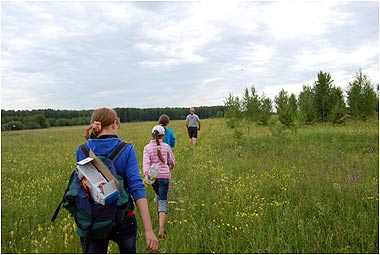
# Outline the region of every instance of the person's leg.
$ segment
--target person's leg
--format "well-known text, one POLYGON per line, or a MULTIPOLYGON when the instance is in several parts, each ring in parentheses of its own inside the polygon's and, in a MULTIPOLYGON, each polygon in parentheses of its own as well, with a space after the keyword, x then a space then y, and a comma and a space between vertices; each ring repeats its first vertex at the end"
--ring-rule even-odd
POLYGON ((190 147, 192 147, 192 138, 191 127, 188 127, 188 134, 190 147))
POLYGON ((166 215, 168 212, 168 205, 167 198, 169 183, 169 179, 158 179, 159 184, 158 195, 157 193, 158 202, 157 200, 158 207, 159 227, 159 237, 164 238, 165 238, 166 232, 165 234, 166 215))
POLYGON ((194 150, 197 144, 197 137, 198 131, 197 127, 194 127, 193 129, 192 138, 193 150, 194 150))
POLYGON ((193 146, 193 148, 194 150, 197 144, 197 138, 194 138, 193 136, 192 140, 193 146))
POLYGON ((125 218, 125 220, 119 223, 118 224, 114 229, 111 234, 111 240, 115 241, 118 245, 120 252, 121 253, 125 254, 127 253, 131 254, 131 253, 135 254, 137 252, 136 248, 137 222, 135 216, 130 216, 125 218))
POLYGON ((194 150, 193 137, 194 132, 194 128, 193 127, 189 127, 188 129, 189 141, 190 147, 193 151, 194 150))
POLYGON ((159 217, 159 232, 158 234, 159 238, 165 238, 166 233, 165 232, 166 215, 166 213, 162 211, 158 213, 159 217))
POLYGON ((80 241, 83 253, 96 254, 106 254, 108 249, 109 240, 108 239, 98 240, 85 240, 85 238, 81 237, 80 236, 80 241))

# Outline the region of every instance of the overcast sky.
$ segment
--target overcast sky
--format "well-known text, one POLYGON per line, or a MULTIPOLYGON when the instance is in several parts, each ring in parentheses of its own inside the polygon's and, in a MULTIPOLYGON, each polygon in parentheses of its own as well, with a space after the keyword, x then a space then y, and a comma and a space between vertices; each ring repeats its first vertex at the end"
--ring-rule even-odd
POLYGON ((1 109, 95 109, 101 107, 181 107, 221 105, 230 94, 241 97, 245 88, 254 85, 259 94, 263 94, 273 99, 281 89, 298 95, 304 84, 313 85, 319 71, 329 72, 334 80, 333 85, 341 87, 345 91, 359 69, 368 74, 374 84, 379 84, 379 1, 323 1, 317 2, 295 1, 282 2, 234 1, 206 1, 200 2, 182 2, 72 1, 47 1, 37 2, 1 1, 1 109))

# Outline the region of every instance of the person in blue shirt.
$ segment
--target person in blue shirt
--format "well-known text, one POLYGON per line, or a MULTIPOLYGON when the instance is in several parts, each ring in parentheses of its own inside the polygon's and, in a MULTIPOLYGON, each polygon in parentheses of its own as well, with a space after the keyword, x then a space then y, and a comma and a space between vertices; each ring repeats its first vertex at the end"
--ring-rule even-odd
MULTIPOLYGON (((115 160, 114 163, 117 173, 122 176, 127 184, 127 189, 132 196, 139 213, 143 227, 146 241, 146 250, 150 252, 158 251, 158 241, 153 231, 148 205, 146 191, 138 167, 138 161, 133 145, 129 144, 115 160)), ((86 127, 84 136, 87 140, 86 147, 91 150, 97 155, 108 155, 116 148, 121 141, 117 136, 120 125, 120 121, 115 110, 106 108, 100 108, 93 112, 90 125, 86 127)), ((130 211, 123 221, 117 223, 113 228, 105 239, 91 241, 88 247, 86 247, 85 238, 80 235, 80 241, 84 252, 88 248, 88 253, 96 253, 100 254, 107 253, 108 245, 110 240, 115 241, 118 245, 121 253, 136 253, 136 242, 137 222, 133 211, 130 211)), ((76 161, 78 162, 82 160, 86 157, 81 151, 80 147, 76 148, 76 161)))
POLYGON ((165 136, 163 140, 162 141, 170 146, 171 149, 173 150, 175 146, 176 141, 173 130, 170 129, 166 126, 169 124, 170 120, 168 115, 164 114, 159 117, 159 125, 163 126, 165 130, 165 136))

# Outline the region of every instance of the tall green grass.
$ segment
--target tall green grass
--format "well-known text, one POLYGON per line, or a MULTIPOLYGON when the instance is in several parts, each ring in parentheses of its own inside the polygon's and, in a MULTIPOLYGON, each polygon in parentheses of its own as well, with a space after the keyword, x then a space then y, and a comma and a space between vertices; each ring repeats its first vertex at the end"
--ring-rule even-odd
MULTIPOLYGON (((178 166, 173 170, 169 196, 169 210, 167 226, 168 238, 160 242, 160 253, 379 253, 379 153, 378 118, 366 122, 356 121, 340 126, 321 124, 299 128, 296 132, 283 132, 274 136, 268 128, 249 123, 243 123, 238 138, 235 131, 228 128, 222 119, 202 120, 202 129, 199 134, 198 145, 194 153, 190 150, 184 121, 172 121, 169 126, 174 130, 177 142, 174 152, 178 166)), ((54 224, 50 219, 64 191, 68 177, 75 166, 75 147, 84 142, 82 136, 83 126, 24 131, 2 132, 1 177, 2 253, 82 253, 73 220, 63 208, 54 224)), ((149 142, 151 129, 155 122, 123 123, 119 137, 134 144, 141 165, 143 147, 149 142)), ((147 187, 150 209, 155 231, 159 230, 155 211, 152 187, 147 187)), ((138 253, 145 253, 145 242, 140 224, 138 234, 138 253)), ((109 249, 110 254, 119 252, 116 245, 112 244, 109 249)))

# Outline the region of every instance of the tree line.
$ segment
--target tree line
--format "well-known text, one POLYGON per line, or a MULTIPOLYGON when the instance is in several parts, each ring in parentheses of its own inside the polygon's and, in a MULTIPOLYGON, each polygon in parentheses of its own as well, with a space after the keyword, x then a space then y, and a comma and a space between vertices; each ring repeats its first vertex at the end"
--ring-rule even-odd
MULTIPOLYGON (((60 126, 88 125, 90 120, 93 110, 65 110, 43 109, 37 110, 1 110, 1 131, 10 130, 34 129, 60 126)), ((185 119, 186 115, 189 114, 189 108, 172 107, 168 107, 164 108, 114 108, 120 118, 121 122, 153 121, 157 121, 161 114, 167 114, 171 120, 178 120, 185 119)), ((200 107, 195 107, 198 115, 204 119, 216 117, 223 117, 226 107, 224 106, 198 106, 200 107)))
MULTIPOLYGON (((321 71, 317 74, 317 79, 312 86, 306 84, 297 97, 294 93, 289 94, 283 89, 275 97, 273 101, 264 94, 259 95, 254 86, 246 88, 241 98, 231 94, 225 100, 223 106, 204 106, 196 107, 197 113, 202 118, 224 117, 231 128, 238 127, 242 120, 246 120, 256 122, 261 125, 273 125, 272 114, 277 114, 280 124, 288 128, 295 128, 300 125, 321 122, 343 123, 349 118, 366 120, 379 112, 379 85, 373 85, 368 75, 359 70, 353 81, 348 83, 347 91, 343 91, 340 87, 333 86, 333 80, 330 73, 321 71)), ((1 117, 2 130, 14 130, 44 128, 59 126, 88 125, 93 110, 66 110, 41 109, 37 110, 1 110, 1 117)), ((184 119, 190 109, 177 107, 173 108, 168 107, 164 108, 114 108, 122 122, 151 121, 156 121, 161 114, 166 114, 173 120, 184 119)))
POLYGON ((284 127, 293 128, 303 124, 311 124, 317 122, 330 122, 339 124, 344 122, 349 118, 365 120, 379 113, 379 85, 372 84, 368 75, 359 70, 356 75, 353 81, 348 83, 347 91, 344 92, 340 87, 333 86, 333 80, 330 73, 321 71, 317 74, 317 79, 312 86, 308 85, 304 85, 298 97, 293 93, 289 95, 283 88, 275 97, 273 101, 264 95, 259 95, 253 85, 250 90, 247 87, 242 97, 235 97, 231 94, 225 99, 224 103, 227 108, 225 116, 228 125, 232 128, 238 127, 243 119, 256 122, 262 125, 273 125, 271 117, 275 112, 278 116, 278 120, 284 127))

